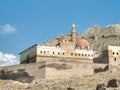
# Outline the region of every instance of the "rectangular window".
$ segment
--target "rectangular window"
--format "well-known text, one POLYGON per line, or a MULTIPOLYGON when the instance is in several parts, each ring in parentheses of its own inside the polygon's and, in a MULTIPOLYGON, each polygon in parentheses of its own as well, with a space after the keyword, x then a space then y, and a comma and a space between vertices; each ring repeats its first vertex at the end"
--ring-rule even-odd
POLYGON ((39 52, 42 54, 42 51, 39 52))
POLYGON ((60 52, 58 52, 58 55, 60 55, 60 52))
POLYGON ((53 51, 53 56, 55 54, 53 51))
POLYGON ((73 55, 73 53, 70 54, 73 55))
POLYGON ((77 56, 77 53, 75 53, 75 56, 77 56))
POLYGON ((45 50, 44 53, 45 54, 46 54, 45 50))

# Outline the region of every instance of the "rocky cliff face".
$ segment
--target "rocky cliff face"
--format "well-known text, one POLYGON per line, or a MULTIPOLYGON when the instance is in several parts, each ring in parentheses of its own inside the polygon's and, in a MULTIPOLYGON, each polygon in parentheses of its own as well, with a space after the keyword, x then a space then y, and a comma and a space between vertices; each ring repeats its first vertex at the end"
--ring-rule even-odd
POLYGON ((108 45, 112 45, 119 46, 120 44, 120 24, 112 24, 114 25, 110 25, 103 27, 102 27, 95 25, 92 27, 91 27, 84 31, 82 35, 84 36, 82 37, 85 37, 92 45, 93 43, 94 49, 94 50, 99 51, 106 49, 108 45))
MULTIPOLYGON (((97 25, 95 25, 91 27, 86 30, 81 34, 77 34, 76 38, 76 42, 77 41, 83 37, 89 41, 90 43, 91 44, 92 44, 95 51, 101 51, 107 48, 108 45, 111 45, 120 46, 120 24, 111 24, 113 25, 108 25, 104 27, 101 27, 97 25)), ((45 41, 45 43, 43 44, 48 45, 50 42, 51 44, 52 45, 56 45, 59 41, 59 39, 64 35, 61 35, 59 36, 54 39, 45 41)), ((72 35, 68 34, 70 35, 66 35, 70 41, 71 38, 69 37, 72 35)))

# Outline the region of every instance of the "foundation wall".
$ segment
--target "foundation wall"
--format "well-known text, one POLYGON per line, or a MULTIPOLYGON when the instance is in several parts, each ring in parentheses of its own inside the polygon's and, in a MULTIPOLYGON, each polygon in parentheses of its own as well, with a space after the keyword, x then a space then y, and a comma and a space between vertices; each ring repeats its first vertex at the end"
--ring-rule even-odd
POLYGON ((93 60, 89 59, 86 59, 82 58, 84 59, 80 58, 82 59, 76 58, 70 58, 66 57, 68 58, 62 57, 54 57, 50 56, 52 57, 47 56, 49 57, 44 56, 46 57, 42 56, 37 56, 36 61, 37 62, 45 61, 50 62, 64 61, 65 62, 71 62, 75 63, 73 62, 82 63, 90 63, 88 64, 93 63, 93 60))
POLYGON ((118 57, 109 57, 109 65, 111 66, 115 66, 120 65, 120 58, 118 57))
POLYGON ((45 72, 46 72, 45 68, 40 68, 45 65, 45 62, 40 62, 42 63, 37 63, 23 64, 10 66, 2 67, 0 67, 0 79, 13 80, 24 82, 30 82, 34 80, 34 79, 45 78, 45 72))
POLYGON ((71 62, 65 61, 47 60, 49 61, 44 61, 37 63, 22 64, 13 66, 9 66, 0 68, 0 79, 15 80, 23 82, 30 82, 34 80, 41 79, 39 78, 52 79, 59 79, 59 78, 61 79, 73 77, 78 76, 76 77, 81 77, 89 75, 94 74, 94 70, 97 68, 103 68, 107 66, 105 64, 101 64, 87 63, 87 64, 79 62, 79 61, 72 62, 71 60, 71 62))

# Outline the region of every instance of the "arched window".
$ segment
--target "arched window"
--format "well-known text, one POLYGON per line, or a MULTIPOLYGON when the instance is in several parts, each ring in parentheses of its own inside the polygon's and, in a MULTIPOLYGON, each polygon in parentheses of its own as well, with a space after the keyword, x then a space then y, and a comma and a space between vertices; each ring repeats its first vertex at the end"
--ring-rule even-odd
POLYGON ((93 57, 93 53, 91 56, 93 57))
POLYGON ((115 54, 113 51, 113 56, 115 54))
POLYGON ((45 54, 46 54, 45 50, 44 53, 45 54))
POLYGON ((53 56, 55 54, 53 51, 53 56))
POLYGON ((42 54, 42 51, 39 52, 42 54))
POLYGON ((60 55, 60 52, 58 52, 58 55, 60 55))
POLYGON ((77 56, 77 53, 75 53, 75 56, 77 56))
POLYGON ((118 51, 117 53, 116 51, 116 55, 119 55, 118 51))

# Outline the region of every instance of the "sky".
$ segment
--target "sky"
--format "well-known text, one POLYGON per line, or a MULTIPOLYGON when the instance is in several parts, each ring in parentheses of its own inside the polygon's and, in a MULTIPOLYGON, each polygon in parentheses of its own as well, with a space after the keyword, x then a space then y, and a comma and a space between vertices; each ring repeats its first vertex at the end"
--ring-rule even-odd
POLYGON ((20 57, 19 59, 19 54, 20 52, 34 44, 41 44, 46 40, 54 38, 59 35, 62 34, 69 34, 71 30, 71 27, 73 23, 76 25, 76 32, 81 33, 88 28, 96 24, 102 27, 107 25, 112 24, 120 23, 120 0, 0 0, 0 66, 9 65, 19 63, 20 57))

